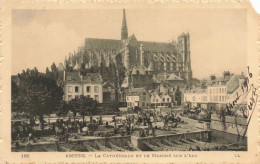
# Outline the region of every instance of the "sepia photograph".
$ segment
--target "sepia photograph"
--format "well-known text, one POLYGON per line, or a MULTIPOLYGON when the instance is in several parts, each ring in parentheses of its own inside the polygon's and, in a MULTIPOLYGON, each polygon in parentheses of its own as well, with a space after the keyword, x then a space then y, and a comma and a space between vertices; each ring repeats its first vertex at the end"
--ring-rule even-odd
POLYGON ((251 89, 249 85, 251 71, 247 64, 247 16, 246 9, 204 9, 199 12, 195 9, 123 9, 86 10, 44 9, 12 9, 12 37, 11 114, 11 152, 57 152, 142 151, 248 151, 247 137, 249 109, 256 108, 254 104, 250 107, 246 98, 251 89))

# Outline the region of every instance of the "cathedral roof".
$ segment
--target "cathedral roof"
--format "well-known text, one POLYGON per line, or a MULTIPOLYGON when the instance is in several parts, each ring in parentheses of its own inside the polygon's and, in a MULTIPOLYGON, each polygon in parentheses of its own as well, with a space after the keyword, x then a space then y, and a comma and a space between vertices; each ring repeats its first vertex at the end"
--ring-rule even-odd
POLYGON ((128 43, 132 41, 137 41, 137 40, 134 34, 133 34, 127 38, 126 41, 128 43))
POLYGON ((168 42, 170 43, 164 42, 153 42, 143 41, 139 41, 139 43, 143 45, 143 50, 146 51, 153 51, 157 52, 160 51, 173 52, 177 51, 177 49, 176 45, 173 45, 175 44, 168 42))
POLYGON ((176 43, 172 42, 156 42, 142 41, 138 41, 133 33, 131 36, 130 36, 125 40, 130 46, 137 47, 139 48, 142 44, 143 48, 143 50, 146 51, 158 52, 162 51, 171 52, 176 52, 177 50, 177 48, 176 43))
POLYGON ((86 38, 85 41, 85 49, 91 50, 91 49, 95 50, 93 49, 101 49, 99 50, 103 49, 116 50, 121 48, 121 40, 106 39, 92 38, 86 38))
MULTIPOLYGON (((145 51, 160 52, 160 51, 173 52, 173 53, 177 51, 177 49, 176 45, 172 42, 157 42, 139 41, 137 40, 134 34, 130 36, 125 40, 130 46, 138 47, 139 48, 142 43, 143 47, 144 52, 145 51)), ((92 38, 86 38, 85 41, 85 49, 89 50, 94 49, 92 50, 98 49, 102 50, 103 49, 116 50, 120 50, 122 46, 121 41, 121 40, 108 39, 92 38)))

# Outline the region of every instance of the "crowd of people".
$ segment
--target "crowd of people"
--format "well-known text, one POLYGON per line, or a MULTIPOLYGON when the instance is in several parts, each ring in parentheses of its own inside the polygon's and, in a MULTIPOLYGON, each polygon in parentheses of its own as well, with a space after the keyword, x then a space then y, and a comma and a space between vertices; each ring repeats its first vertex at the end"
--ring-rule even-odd
POLYGON ((178 127, 176 126, 181 123, 181 119, 172 112, 167 113, 163 115, 156 111, 149 110, 147 111, 139 111, 138 113, 126 115, 125 117, 112 116, 112 120, 104 121, 101 115, 98 117, 94 118, 90 115, 89 120, 81 121, 78 120, 72 121, 69 116, 68 120, 58 119, 52 123, 46 123, 44 130, 40 129, 38 124, 35 123, 35 120, 31 119, 28 124, 24 121, 14 122, 12 126, 12 141, 33 142, 37 142, 40 137, 46 136, 50 136, 54 135, 54 138, 59 141, 68 141, 69 137, 76 139, 81 135, 84 136, 93 136, 106 137, 118 135, 124 136, 127 135, 131 135, 135 132, 140 137, 144 137, 150 135, 155 135, 155 131, 159 129, 162 130, 170 130, 170 128, 178 127), (102 126, 104 128, 98 128, 102 126), (158 125, 160 122, 160 126, 158 125))

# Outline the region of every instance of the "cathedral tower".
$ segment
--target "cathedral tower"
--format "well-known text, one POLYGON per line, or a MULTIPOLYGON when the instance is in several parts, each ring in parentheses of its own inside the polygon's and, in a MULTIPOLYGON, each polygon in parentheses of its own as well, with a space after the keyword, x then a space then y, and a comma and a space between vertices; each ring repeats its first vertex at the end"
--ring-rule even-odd
POLYGON ((123 9, 123 17, 121 31, 121 40, 127 39, 128 37, 128 30, 126 20, 125 9, 123 9))
POLYGON ((180 65, 181 71, 181 77, 184 78, 188 86, 192 85, 191 84, 192 74, 191 66, 190 55, 190 37, 189 33, 184 33, 178 37, 178 43, 180 55, 181 61, 181 67, 180 65))

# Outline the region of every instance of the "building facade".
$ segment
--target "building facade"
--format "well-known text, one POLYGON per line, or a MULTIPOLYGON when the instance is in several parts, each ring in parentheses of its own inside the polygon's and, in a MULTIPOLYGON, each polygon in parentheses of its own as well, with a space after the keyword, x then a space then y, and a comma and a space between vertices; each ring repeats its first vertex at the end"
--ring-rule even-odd
MULTIPOLYGON (((184 94, 184 100, 187 104, 188 101, 191 105, 191 107, 202 107, 206 109, 215 110, 220 110, 226 108, 226 106, 228 106, 233 103, 233 102, 237 97, 237 95, 240 95, 242 91, 241 87, 244 83, 246 79, 246 78, 243 74, 241 75, 232 75, 228 73, 224 72, 223 77, 219 77, 211 76, 207 83, 207 86, 202 88, 197 88, 189 90, 186 90, 184 94)), ((243 100, 244 102, 244 98, 241 98, 237 103, 244 103, 239 101, 243 100)))
POLYGON ((102 79, 100 75, 96 73, 88 73, 84 76, 80 75, 80 72, 75 72, 77 71, 72 72, 68 72, 64 71, 64 100, 67 101, 68 101, 75 98, 80 96, 81 95, 91 98, 101 103, 103 102, 103 92, 102 79))
POLYGON ((155 93, 154 92, 151 96, 151 106, 155 107, 160 106, 161 106, 162 100, 159 94, 155 93))
POLYGON ((208 86, 207 91, 208 89, 207 93, 208 91, 208 96, 209 100, 207 100, 211 103, 219 103, 223 104, 227 103, 227 86, 225 85, 214 85, 212 86, 208 86))
POLYGON ((146 108, 150 106, 150 95, 148 91, 144 88, 134 88, 130 90, 129 90, 127 94, 126 93, 126 97, 127 107, 129 108, 133 108, 137 106, 141 108, 146 108))
POLYGON ((208 98, 207 89, 195 88, 196 89, 189 90, 184 92, 184 100, 185 102, 190 103, 189 106, 190 107, 200 107, 206 109, 207 109, 208 98))

